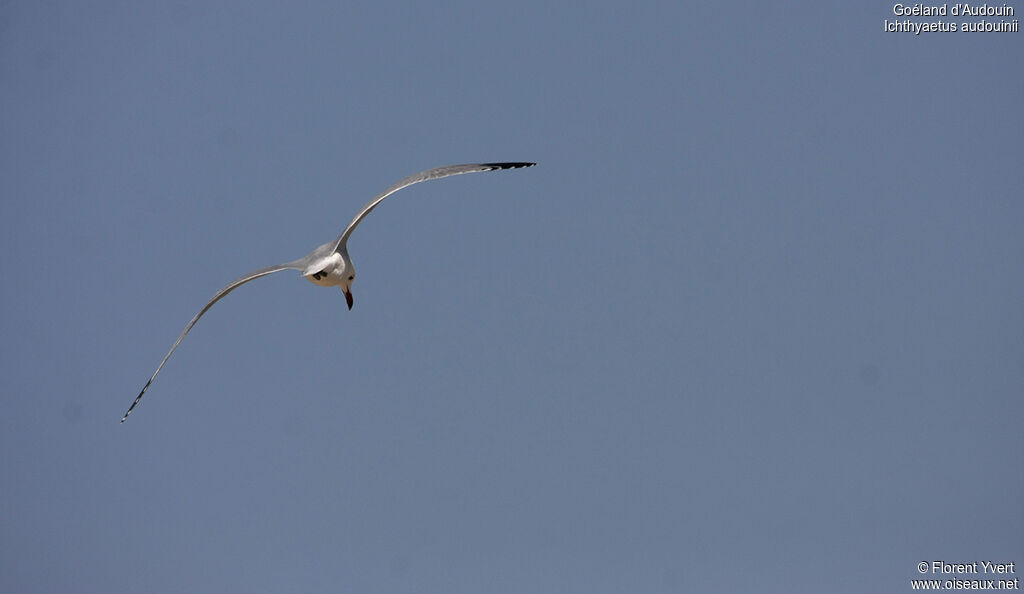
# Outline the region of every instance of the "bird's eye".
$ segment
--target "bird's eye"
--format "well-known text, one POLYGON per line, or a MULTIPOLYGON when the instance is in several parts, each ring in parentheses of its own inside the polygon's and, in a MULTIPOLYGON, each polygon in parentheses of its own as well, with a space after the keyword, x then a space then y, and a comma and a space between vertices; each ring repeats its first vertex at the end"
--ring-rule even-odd
POLYGON ((354 275, 350 276, 348 278, 349 282, 350 281, 354 280, 354 275))

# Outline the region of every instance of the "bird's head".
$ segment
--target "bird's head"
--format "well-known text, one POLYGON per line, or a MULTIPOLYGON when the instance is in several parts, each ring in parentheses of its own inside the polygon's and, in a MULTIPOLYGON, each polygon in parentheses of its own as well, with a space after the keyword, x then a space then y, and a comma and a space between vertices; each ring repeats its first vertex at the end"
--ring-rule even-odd
POLYGON ((351 286, 355 278, 355 269, 351 262, 341 254, 333 253, 326 257, 317 259, 308 265, 303 273, 304 277, 315 285, 328 287, 333 286, 339 286, 345 295, 349 310, 353 305, 353 299, 351 291, 351 286))

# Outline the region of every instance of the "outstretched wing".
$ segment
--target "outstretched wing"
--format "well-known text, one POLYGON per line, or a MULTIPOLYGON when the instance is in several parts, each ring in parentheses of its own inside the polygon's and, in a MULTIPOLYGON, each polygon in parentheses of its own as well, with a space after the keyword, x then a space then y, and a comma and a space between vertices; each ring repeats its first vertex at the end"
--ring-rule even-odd
POLYGON ((402 189, 420 182, 466 173, 518 168, 533 166, 537 163, 517 162, 507 162, 505 163, 465 164, 457 165, 452 165, 426 170, 406 177, 386 189, 363 207, 336 241, 334 251, 341 251, 346 244, 349 237, 358 225, 379 203, 392 194, 402 189))
POLYGON ((160 372, 162 368, 172 354, 199 319, 219 300, 238 287, 255 279, 280 271, 292 269, 300 270, 305 263, 304 259, 292 262, 265 267, 249 273, 235 280, 218 291, 214 296, 190 321, 140 392, 121 420, 122 424, 125 421, 160 372))

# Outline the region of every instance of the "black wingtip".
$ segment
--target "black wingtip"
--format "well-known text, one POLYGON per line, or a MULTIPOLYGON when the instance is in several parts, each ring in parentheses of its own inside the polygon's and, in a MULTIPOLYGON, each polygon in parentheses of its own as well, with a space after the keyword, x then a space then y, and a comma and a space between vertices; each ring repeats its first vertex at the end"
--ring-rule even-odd
POLYGON ((531 167, 536 165, 536 163, 528 162, 507 162, 503 163, 486 163, 481 165, 488 166, 492 170, 509 169, 531 167))
POLYGON ((146 391, 150 386, 152 382, 152 377, 145 385, 137 397, 122 418, 120 422, 123 424, 139 402, 146 391))

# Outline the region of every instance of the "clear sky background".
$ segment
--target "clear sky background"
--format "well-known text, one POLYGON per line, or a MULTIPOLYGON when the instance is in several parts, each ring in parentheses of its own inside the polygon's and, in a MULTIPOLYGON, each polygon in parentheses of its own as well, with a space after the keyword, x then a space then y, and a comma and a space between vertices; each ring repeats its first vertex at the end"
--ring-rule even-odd
POLYGON ((1024 33, 884 33, 892 3, 521 3, 4 2, 0 13, 0 592, 905 592, 920 560, 1024 562, 1024 279, 1024 75, 1024 33), (404 175, 447 163, 536 160, 538 168, 455 177, 419 185, 393 196, 361 224, 349 246, 359 272, 350 313, 339 290, 317 288, 290 271, 255 281, 218 303, 189 335, 126 425, 117 421, 191 316, 226 282, 257 267, 299 257, 338 234, 368 198, 404 175))

